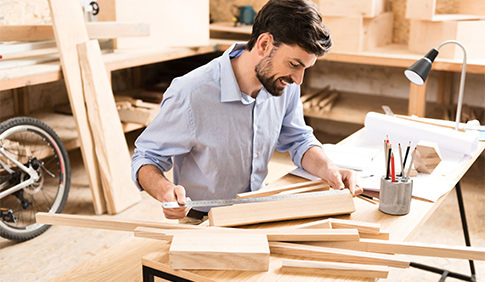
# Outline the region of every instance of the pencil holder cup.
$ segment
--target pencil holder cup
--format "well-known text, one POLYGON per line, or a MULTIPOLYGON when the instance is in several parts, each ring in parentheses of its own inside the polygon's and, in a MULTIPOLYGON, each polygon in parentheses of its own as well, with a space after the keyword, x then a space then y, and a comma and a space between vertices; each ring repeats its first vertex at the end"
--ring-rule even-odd
POLYGON ((411 179, 406 180, 404 179, 395 179, 398 181, 393 182, 382 177, 381 179, 379 199, 379 210, 387 214, 394 215, 404 215, 409 213, 411 205, 413 183, 411 179))

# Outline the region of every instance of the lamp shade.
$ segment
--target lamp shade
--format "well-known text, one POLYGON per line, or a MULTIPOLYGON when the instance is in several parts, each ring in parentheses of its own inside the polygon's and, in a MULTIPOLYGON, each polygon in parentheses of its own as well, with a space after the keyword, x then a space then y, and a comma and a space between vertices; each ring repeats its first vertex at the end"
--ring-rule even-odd
POLYGON ((436 49, 433 49, 426 54, 427 55, 416 62, 404 72, 409 81, 417 85, 423 85, 428 75, 434 60, 438 54, 438 52, 436 49))

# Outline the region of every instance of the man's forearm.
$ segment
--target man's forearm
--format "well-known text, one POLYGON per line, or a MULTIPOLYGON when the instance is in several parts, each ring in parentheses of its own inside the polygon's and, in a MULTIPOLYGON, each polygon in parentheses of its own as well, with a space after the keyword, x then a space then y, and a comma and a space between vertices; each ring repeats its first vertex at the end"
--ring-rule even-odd
POLYGON ((154 198, 163 203, 163 196, 167 193, 169 189, 173 189, 175 186, 173 183, 166 179, 162 173, 159 168, 153 165, 144 165, 139 169, 138 174, 138 181, 141 187, 150 195, 154 198))
POLYGON ((308 172, 314 175, 319 177, 324 178, 322 173, 330 167, 335 165, 328 158, 325 154, 322 148, 317 146, 314 146, 307 150, 303 156, 301 162, 302 168, 308 172))

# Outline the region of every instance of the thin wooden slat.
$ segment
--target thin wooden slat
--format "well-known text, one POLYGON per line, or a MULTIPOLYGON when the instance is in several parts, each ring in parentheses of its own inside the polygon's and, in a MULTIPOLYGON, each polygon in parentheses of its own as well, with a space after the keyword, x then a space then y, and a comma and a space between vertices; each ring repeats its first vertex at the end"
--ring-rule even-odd
POLYGON ((180 224, 165 222, 155 222, 135 220, 119 219, 108 217, 73 215, 63 214, 41 213, 42 212, 36 214, 36 222, 41 224, 56 225, 76 227, 101 229, 108 230, 126 231, 133 232, 138 227, 146 227, 162 229, 205 229, 207 228, 195 225, 180 224))
POLYGON ((331 226, 331 228, 334 229, 349 228, 353 229, 353 228, 357 229, 360 233, 373 234, 379 234, 381 228, 381 224, 377 223, 364 222, 360 221, 346 220, 331 218, 329 219, 331 226))
POLYGON ((238 226, 266 222, 287 220, 294 219, 347 214, 354 212, 355 208, 353 198, 349 192, 344 194, 340 194, 320 196, 315 197, 286 200, 240 204, 224 207, 220 207, 212 208, 209 213, 209 221, 211 226, 238 226))
POLYGON ((316 246, 290 243, 274 242, 269 242, 271 253, 278 254, 312 258, 320 260, 337 262, 354 263, 377 265, 383 265, 400 268, 408 268, 410 264, 410 261, 398 256, 366 252, 316 246))
POLYGON ((85 101, 87 107, 89 122, 94 139, 95 148, 100 171, 100 175, 107 205, 108 213, 112 214, 116 214, 137 203, 141 200, 140 193, 132 181, 130 175, 131 158, 128 147, 118 114, 113 94, 103 61, 100 48, 97 40, 92 40, 85 43, 78 44, 78 48, 85 101))
POLYGON ((388 278, 389 268, 385 266, 381 266, 360 264, 338 263, 332 262, 306 261, 302 260, 282 260, 282 264, 281 271, 285 272, 308 273, 310 272, 316 274, 338 276, 346 276, 370 278, 388 278))
POLYGON ((359 241, 359 235, 357 230, 353 229, 335 229, 331 230, 319 229, 295 229, 291 228, 277 229, 244 229, 222 228, 215 228, 209 227, 202 230, 167 230, 143 227, 139 227, 134 230, 135 237, 142 237, 168 241, 172 240, 172 237, 182 233, 195 233, 199 234, 206 233, 221 233, 244 234, 262 234, 267 236, 268 241, 292 241, 296 242, 311 241, 359 241))
MULTIPOLYGON (((149 24, 141 23, 115 22, 88 22, 86 25, 88 35, 90 39, 109 39, 121 37, 128 37, 149 36, 150 32, 150 28, 149 24)), ((13 41, 34 41, 51 40, 55 38, 52 25, 3 25, 0 35, 0 41, 4 42, 13 41)))
POLYGON ((259 197, 275 195, 284 191, 306 187, 309 187, 318 186, 322 188, 326 187, 330 188, 327 182, 322 180, 317 180, 315 181, 309 181, 288 185, 284 186, 265 189, 265 188, 260 189, 260 190, 243 193, 238 194, 236 198, 240 198, 259 197))
POLYGON ((83 89, 76 45, 88 41, 89 39, 85 25, 84 16, 80 2, 76 0, 49 0, 49 4, 53 23, 53 27, 57 45, 59 52, 62 69, 71 107, 76 123, 81 146, 81 150, 93 198, 93 203, 96 214, 103 214, 106 210, 106 204, 103 193, 95 153, 92 134, 88 122, 84 99, 83 89))
POLYGON ((173 238, 169 253, 171 269, 190 269, 213 270, 261 271, 267 271, 269 267, 270 252, 265 234, 220 233, 178 233, 173 238))

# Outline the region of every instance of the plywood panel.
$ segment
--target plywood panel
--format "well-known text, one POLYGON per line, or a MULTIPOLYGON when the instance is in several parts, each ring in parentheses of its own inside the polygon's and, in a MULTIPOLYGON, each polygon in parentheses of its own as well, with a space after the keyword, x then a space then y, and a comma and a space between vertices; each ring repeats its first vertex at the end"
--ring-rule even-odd
POLYGON ((105 197, 109 214, 116 214, 137 203, 141 200, 140 192, 135 186, 130 177, 131 159, 127 144, 118 114, 114 98, 111 87, 103 61, 100 48, 97 40, 93 40, 78 45, 79 55, 85 100, 88 112, 88 118, 94 140, 96 153, 105 197))

